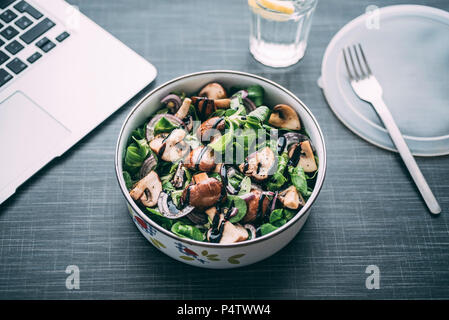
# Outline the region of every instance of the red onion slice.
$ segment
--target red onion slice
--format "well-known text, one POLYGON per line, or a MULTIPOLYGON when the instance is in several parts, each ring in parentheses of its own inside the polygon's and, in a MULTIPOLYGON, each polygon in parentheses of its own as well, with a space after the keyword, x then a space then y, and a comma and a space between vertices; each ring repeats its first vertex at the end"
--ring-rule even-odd
POLYGON ((175 94, 170 94, 166 96, 161 100, 161 103, 165 104, 170 109, 172 113, 176 113, 177 109, 178 110, 182 103, 180 97, 175 94))

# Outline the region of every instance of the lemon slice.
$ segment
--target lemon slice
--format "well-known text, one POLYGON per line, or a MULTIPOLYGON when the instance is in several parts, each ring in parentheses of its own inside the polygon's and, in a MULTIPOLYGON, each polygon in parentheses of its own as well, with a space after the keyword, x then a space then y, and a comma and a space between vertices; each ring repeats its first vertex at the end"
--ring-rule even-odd
MULTIPOLYGON (((268 20, 279 21, 288 21, 290 17, 291 16, 282 12, 275 11, 272 9, 265 7, 261 7, 262 4, 260 0, 256 1, 257 0, 248 0, 248 4, 250 8, 256 14, 268 20)), ((263 1, 266 3, 271 2, 282 2, 282 5, 286 5, 288 3, 292 3, 289 1, 272 1, 267 0, 263 1)))
POLYGON ((295 10, 294 6, 292 1, 271 0, 258 0, 259 4, 264 7, 271 10, 286 14, 293 14, 295 10))

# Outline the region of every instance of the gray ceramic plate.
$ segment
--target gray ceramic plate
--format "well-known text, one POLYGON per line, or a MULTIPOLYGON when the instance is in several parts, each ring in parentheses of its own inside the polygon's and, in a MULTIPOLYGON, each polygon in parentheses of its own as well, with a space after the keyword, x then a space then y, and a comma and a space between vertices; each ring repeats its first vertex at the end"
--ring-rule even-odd
POLYGON ((381 8, 369 14, 365 14, 355 19, 342 28, 334 37, 327 48, 322 62, 322 75, 318 82, 332 110, 341 121, 356 134, 375 145, 392 151, 396 150, 387 132, 371 106, 357 98, 349 84, 341 52, 342 48, 355 43, 361 43, 373 72, 383 87, 384 99, 414 155, 423 156, 433 156, 449 154, 449 12, 425 6, 411 5, 399 5, 381 8))

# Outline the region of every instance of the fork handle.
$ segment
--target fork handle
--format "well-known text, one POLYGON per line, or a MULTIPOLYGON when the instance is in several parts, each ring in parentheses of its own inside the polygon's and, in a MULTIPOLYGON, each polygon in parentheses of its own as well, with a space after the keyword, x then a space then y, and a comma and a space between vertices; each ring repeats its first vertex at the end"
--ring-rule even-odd
POLYGON ((401 157, 421 194, 430 212, 434 214, 438 214, 441 212, 441 208, 437 200, 433 194, 426 180, 418 166, 405 141, 388 108, 382 98, 372 101, 372 104, 389 133, 392 140, 398 150, 401 157))

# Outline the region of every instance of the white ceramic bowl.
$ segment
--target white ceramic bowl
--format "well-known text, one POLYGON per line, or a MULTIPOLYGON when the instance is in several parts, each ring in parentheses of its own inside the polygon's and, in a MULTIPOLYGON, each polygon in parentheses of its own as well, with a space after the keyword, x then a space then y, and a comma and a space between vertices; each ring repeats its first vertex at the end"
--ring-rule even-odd
POLYGON ((140 232, 158 249, 176 260, 195 266, 207 268, 232 268, 248 265, 262 260, 274 254, 290 242, 304 225, 310 213, 310 209, 317 197, 324 181, 326 169, 326 153, 323 135, 315 118, 303 102, 292 93, 281 86, 267 79, 254 75, 242 72, 223 70, 213 70, 189 74, 172 80, 156 88, 139 101, 127 117, 121 129, 117 143, 115 159, 115 168, 119 184, 127 203, 130 215, 140 232), (246 87, 255 84, 261 85, 265 91, 265 104, 270 107, 280 103, 287 104, 295 108, 315 147, 319 162, 319 170, 314 190, 304 207, 289 222, 273 232, 261 237, 244 242, 227 245, 203 242, 182 238, 166 230, 148 218, 141 210, 130 196, 124 181, 122 168, 127 142, 133 130, 141 125, 161 107, 160 100, 169 93, 173 91, 183 91, 189 94, 199 91, 202 87, 211 82, 220 82, 227 90, 232 86, 246 87))

